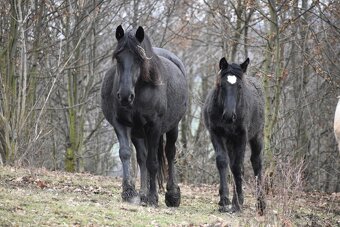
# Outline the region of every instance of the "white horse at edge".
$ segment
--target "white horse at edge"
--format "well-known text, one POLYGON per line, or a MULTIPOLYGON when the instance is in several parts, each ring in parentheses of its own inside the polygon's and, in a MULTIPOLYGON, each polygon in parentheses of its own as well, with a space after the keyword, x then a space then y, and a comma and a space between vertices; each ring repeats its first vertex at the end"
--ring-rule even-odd
POLYGON ((338 144, 338 148, 340 153, 340 95, 338 98, 338 101, 334 117, 334 132, 336 140, 338 144))

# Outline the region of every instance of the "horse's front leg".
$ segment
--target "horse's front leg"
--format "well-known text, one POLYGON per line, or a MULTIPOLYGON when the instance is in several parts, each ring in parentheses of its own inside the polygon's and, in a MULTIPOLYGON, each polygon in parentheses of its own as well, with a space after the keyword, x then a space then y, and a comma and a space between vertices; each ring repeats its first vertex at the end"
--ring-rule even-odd
POLYGON ((175 128, 166 133, 166 144, 165 151, 168 163, 168 167, 169 175, 166 187, 167 191, 165 195, 165 202, 168 207, 178 207, 180 204, 181 198, 180 189, 176 182, 175 177, 175 167, 174 165, 176 150, 175 144, 178 136, 178 129, 176 126, 175 128))
POLYGON ((215 134, 214 132, 210 132, 211 138, 212 143, 215 151, 216 159, 216 165, 219 173, 220 181, 219 193, 220 197, 219 206, 219 211, 221 212, 225 212, 229 211, 228 206, 230 203, 230 201, 228 197, 229 196, 229 192, 227 182, 228 165, 229 161, 225 143, 224 139, 219 135, 215 134))
POLYGON ((158 206, 158 197, 156 181, 157 173, 159 165, 158 159, 158 155, 157 153, 161 134, 160 131, 160 127, 156 125, 155 125, 151 128, 150 128, 146 131, 147 145, 147 149, 148 149, 146 165, 149 175, 149 182, 150 184, 148 198, 148 204, 152 206, 158 206))
POLYGON ((140 189, 139 196, 140 194, 141 205, 146 205, 147 203, 148 183, 148 175, 146 165, 147 152, 145 142, 146 141, 142 138, 138 138, 132 137, 132 141, 136 149, 137 159, 138 164, 140 169, 140 189))
POLYGON ((240 211, 244 201, 244 197, 242 188, 243 170, 243 164, 246 145, 246 136, 239 135, 238 139, 231 145, 230 144, 229 153, 231 169, 234 179, 235 185, 234 183, 233 192, 232 207, 231 212, 236 212, 240 211))
POLYGON ((133 181, 131 178, 130 167, 131 149, 130 144, 131 128, 122 125, 117 122, 116 122, 115 126, 115 130, 119 143, 120 148, 119 149, 119 155, 122 163, 123 171, 123 179, 122 188, 123 186, 122 197, 123 201, 134 203, 138 195, 135 189, 135 186, 133 181))

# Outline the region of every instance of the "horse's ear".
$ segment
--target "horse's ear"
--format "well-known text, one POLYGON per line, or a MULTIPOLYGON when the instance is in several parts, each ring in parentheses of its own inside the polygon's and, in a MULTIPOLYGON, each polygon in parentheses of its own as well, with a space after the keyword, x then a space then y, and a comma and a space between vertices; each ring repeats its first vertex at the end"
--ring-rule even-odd
POLYGON ((120 24, 116 29, 116 39, 119 41, 124 35, 124 30, 120 24))
POLYGON ((219 66, 220 70, 221 70, 228 67, 228 63, 225 58, 226 57, 224 57, 220 59, 219 66))
POLYGON ((243 72, 246 72, 249 62, 250 61, 248 57, 240 66, 241 66, 243 72))
POLYGON ((144 40, 144 29, 140 26, 139 26, 136 32, 136 35, 135 35, 137 39, 140 43, 144 40))

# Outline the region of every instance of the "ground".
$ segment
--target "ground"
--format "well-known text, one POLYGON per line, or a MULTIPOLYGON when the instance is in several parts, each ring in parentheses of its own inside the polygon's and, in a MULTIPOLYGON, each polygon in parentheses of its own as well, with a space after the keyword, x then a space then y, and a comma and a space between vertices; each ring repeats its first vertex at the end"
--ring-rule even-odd
POLYGON ((203 185, 199 186, 181 185, 182 201, 180 208, 169 208, 164 205, 164 193, 160 192, 159 204, 158 208, 140 206, 123 202, 120 195, 121 191, 121 179, 110 177, 96 176, 89 174, 75 174, 37 169, 30 169, 10 167, 0 167, 0 226, 130 226, 340 226, 340 193, 324 194, 316 192, 310 193, 299 192, 294 195, 283 195, 277 194, 267 195, 267 208, 265 216, 257 216, 255 208, 255 198, 248 188, 252 188, 246 184, 245 189, 245 204, 241 213, 235 214, 220 213, 217 206, 218 198, 218 185, 203 185))

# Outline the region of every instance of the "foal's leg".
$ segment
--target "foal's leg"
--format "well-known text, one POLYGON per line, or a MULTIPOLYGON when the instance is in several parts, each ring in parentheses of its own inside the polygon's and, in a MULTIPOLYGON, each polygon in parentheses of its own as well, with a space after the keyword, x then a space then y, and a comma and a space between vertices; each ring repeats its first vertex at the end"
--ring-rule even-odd
POLYGON ((134 202, 135 197, 137 197, 137 192, 136 192, 134 184, 131 178, 130 167, 131 150, 130 146, 130 142, 131 128, 123 126, 117 122, 114 122, 114 127, 119 143, 120 146, 119 151, 119 155, 122 163, 123 171, 123 185, 122 200, 130 202, 134 202))
POLYGON ((228 205, 230 204, 228 187, 227 183, 228 163, 229 162, 226 148, 224 140, 221 136, 217 135, 213 132, 210 132, 211 138, 212 143, 215 151, 216 157, 216 165, 219 173, 220 181, 219 193, 220 197, 219 206, 219 211, 222 212, 227 212, 228 210, 228 205))
POLYGON ((231 169, 234 179, 235 184, 233 188, 232 208, 231 212, 236 212, 240 211, 243 204, 244 199, 242 187, 243 171, 243 163, 246 144, 246 140, 243 137, 239 138, 237 144, 233 144, 229 150, 229 153, 231 169))
POLYGON ((145 142, 143 138, 138 138, 132 137, 132 141, 136 149, 137 160, 140 170, 140 179, 141 183, 139 195, 140 195, 140 201, 142 205, 146 205, 147 203, 148 182, 148 178, 146 164, 147 152, 145 142))
POLYGON ((148 204, 152 206, 158 206, 158 198, 156 180, 159 163, 158 162, 158 148, 161 134, 160 133, 160 126, 158 125, 153 125, 153 127, 151 127, 146 130, 147 144, 148 151, 147 156, 146 166, 149 174, 150 180, 149 182, 150 184, 149 192, 148 197, 148 204))
POLYGON ((165 195, 165 202, 168 207, 178 207, 180 204, 181 197, 180 193, 180 189, 178 185, 176 184, 175 175, 175 171, 174 162, 175 158, 176 150, 175 144, 178 136, 178 130, 177 125, 175 128, 166 133, 166 144, 165 151, 168 163, 169 173, 169 175, 166 187, 167 191, 165 195))
POLYGON ((263 215, 266 206, 264 198, 263 190, 262 185, 262 153, 261 155, 263 145, 262 138, 258 135, 257 135, 248 142, 250 142, 251 152, 251 158, 250 158, 256 180, 256 191, 257 203, 256 207, 260 215, 263 215))

